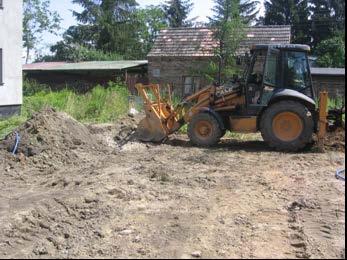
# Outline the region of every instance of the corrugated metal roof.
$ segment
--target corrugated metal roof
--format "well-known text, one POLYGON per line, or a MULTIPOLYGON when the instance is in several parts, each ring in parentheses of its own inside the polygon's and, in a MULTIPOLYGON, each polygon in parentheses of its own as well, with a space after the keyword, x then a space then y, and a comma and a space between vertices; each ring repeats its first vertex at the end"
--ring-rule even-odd
POLYGON ((63 66, 67 62, 44 62, 40 63, 36 63, 28 64, 23 65, 23 70, 35 70, 39 69, 41 70, 45 70, 57 67, 63 66))
POLYGON ((86 62, 74 63, 56 62, 52 62, 36 63, 24 65, 23 68, 24 71, 70 71, 74 70, 78 71, 89 70, 120 70, 132 68, 148 64, 148 61, 144 60, 140 61, 96 61, 86 62))
POLYGON ((345 69, 343 68, 311 68, 311 74, 314 75, 318 75, 335 76, 345 76, 345 69))
MULTIPOLYGON (((218 47, 218 43, 214 38, 214 30, 210 28, 173 28, 162 30, 157 38, 153 47, 148 57, 174 57, 178 56, 189 57, 193 57, 214 56, 214 49, 218 47)), ((240 43, 239 54, 247 52, 253 44, 289 44, 291 37, 291 26, 261 26, 259 27, 248 27, 245 32, 246 36, 245 40, 240 43)))

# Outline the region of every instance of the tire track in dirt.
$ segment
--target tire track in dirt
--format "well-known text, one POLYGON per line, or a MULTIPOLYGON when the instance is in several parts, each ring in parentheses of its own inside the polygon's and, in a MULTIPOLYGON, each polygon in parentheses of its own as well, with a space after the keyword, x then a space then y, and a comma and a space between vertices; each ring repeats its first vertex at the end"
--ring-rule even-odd
MULTIPOLYGON (((226 141, 219 147, 209 149, 191 148, 183 138, 172 145, 153 145, 137 143, 129 143, 113 152, 97 153, 87 149, 77 155, 78 161, 57 169, 48 165, 42 168, 34 163, 35 158, 28 160, 28 166, 20 166, 14 162, 13 167, 3 177, 1 187, 6 192, 5 186, 11 187, 11 195, 0 199, 6 205, 16 192, 18 198, 11 213, 6 215, 7 206, 1 211, 2 217, 8 220, 9 228, 0 222, 0 243, 5 257, 104 258, 190 258, 193 251, 200 251, 202 258, 268 258, 333 257, 344 255, 344 233, 339 229, 344 226, 344 191, 341 183, 333 180, 334 169, 338 164, 326 154, 284 154, 270 151, 262 147, 260 141, 254 146, 249 142, 244 149, 239 142, 236 147, 226 141)), ((336 160, 344 159, 344 154, 334 153, 336 160)))
POLYGON ((345 255, 344 240, 342 237, 344 237, 345 223, 341 218, 345 214, 345 210, 339 211, 339 204, 342 205, 341 201, 334 201, 323 199, 317 201, 317 196, 315 200, 304 198, 306 199, 301 198, 293 203, 288 209, 289 217, 288 222, 289 226, 293 231, 291 245, 297 249, 297 258, 318 258, 322 259, 333 258, 340 258, 345 255))

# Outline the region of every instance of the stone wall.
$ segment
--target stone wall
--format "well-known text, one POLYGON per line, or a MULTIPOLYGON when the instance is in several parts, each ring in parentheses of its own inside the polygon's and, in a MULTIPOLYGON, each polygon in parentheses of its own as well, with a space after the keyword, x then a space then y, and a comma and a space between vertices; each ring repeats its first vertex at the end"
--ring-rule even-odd
POLYGON ((329 96, 333 98, 345 98, 345 92, 346 88, 345 81, 345 76, 332 76, 316 75, 312 75, 313 83, 316 94, 318 97, 319 92, 325 90, 329 92, 329 96))
POLYGON ((0 106, 0 118, 2 119, 10 117, 16 115, 20 115, 21 107, 21 105, 11 105, 9 106, 0 106))
MULTIPOLYGON (((148 70, 149 82, 155 84, 160 84, 164 86, 169 83, 172 87, 174 94, 180 97, 184 96, 184 77, 188 77, 201 76, 201 71, 207 69, 211 60, 211 57, 186 57, 175 57, 171 58, 167 57, 148 57, 148 63, 149 61, 148 70)), ((203 77, 201 77, 199 85, 199 89, 201 89, 208 85, 209 82, 203 77)))

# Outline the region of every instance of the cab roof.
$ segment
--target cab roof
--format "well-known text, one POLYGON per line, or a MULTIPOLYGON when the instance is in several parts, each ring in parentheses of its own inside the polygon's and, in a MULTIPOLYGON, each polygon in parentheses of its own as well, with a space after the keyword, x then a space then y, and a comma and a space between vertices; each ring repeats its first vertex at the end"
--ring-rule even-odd
POLYGON ((306 52, 310 52, 311 50, 310 46, 301 44, 256 44, 258 45, 254 45, 251 47, 251 51, 262 50, 268 50, 269 48, 273 48, 282 50, 299 51, 306 52))

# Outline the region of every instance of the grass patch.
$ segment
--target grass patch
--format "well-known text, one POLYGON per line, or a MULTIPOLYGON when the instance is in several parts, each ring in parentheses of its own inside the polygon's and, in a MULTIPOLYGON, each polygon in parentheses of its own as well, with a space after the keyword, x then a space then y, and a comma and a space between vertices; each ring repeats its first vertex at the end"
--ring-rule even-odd
POLYGON ((14 129, 26 121, 27 118, 23 116, 16 116, 18 117, 14 117, 7 120, 0 120, 0 140, 2 139, 14 129))
POLYGON ((24 97, 21 115, 4 120, 0 120, 0 139, 9 133, 32 116, 32 114, 46 107, 52 107, 59 111, 65 112, 81 122, 92 123, 100 123, 113 122, 128 112, 128 92, 126 87, 115 83, 110 83, 105 87, 97 86, 87 93, 83 94, 79 94, 67 89, 59 91, 52 91, 46 86, 26 81, 24 84, 24 97))
POLYGON ((345 106, 344 100, 343 98, 339 98, 333 99, 329 98, 328 103, 328 108, 331 109, 340 109, 345 106))
POLYGON ((239 133, 228 131, 227 131, 224 137, 230 139, 238 140, 243 141, 255 141, 262 140, 260 134, 258 133, 239 133))

